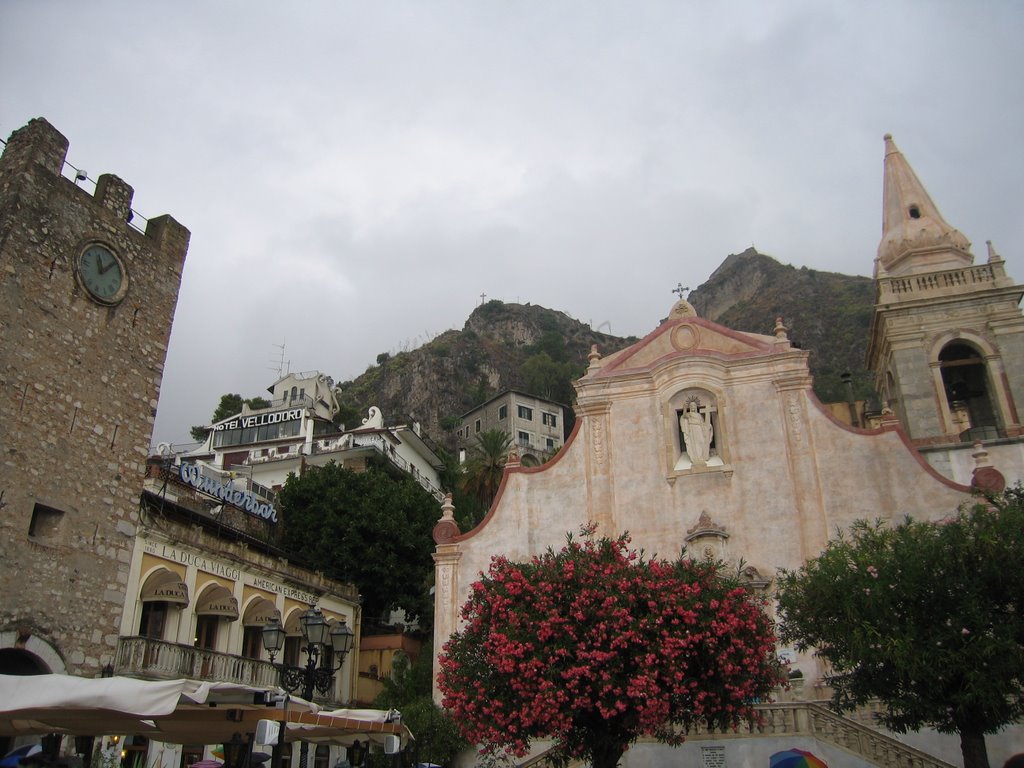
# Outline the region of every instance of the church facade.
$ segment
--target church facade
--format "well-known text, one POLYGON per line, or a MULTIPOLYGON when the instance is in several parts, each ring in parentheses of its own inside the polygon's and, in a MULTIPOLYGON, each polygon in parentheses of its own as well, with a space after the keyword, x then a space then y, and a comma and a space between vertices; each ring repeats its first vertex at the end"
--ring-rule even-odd
MULTIPOLYGON (((864 430, 841 423, 814 397, 806 352, 791 345, 782 318, 764 335, 739 332, 700 318, 686 300, 677 301, 666 320, 638 343, 606 358, 592 351, 589 370, 577 383, 576 428, 555 460, 535 469, 512 464, 485 519, 471 531, 459 532, 448 509, 435 530, 436 593, 435 650, 459 627, 459 611, 473 583, 497 554, 519 561, 564 544, 566 533, 596 522, 600 536, 629 531, 635 547, 670 558, 684 548, 694 556, 711 556, 735 564, 756 588, 770 591, 778 568, 795 569, 822 551, 829 539, 858 519, 942 519, 971 499, 971 482, 990 487, 1024 476, 1018 404, 1024 403, 1024 324, 1018 304, 1022 291, 1006 276, 1003 261, 991 251, 987 264, 975 266, 966 239, 944 221, 890 138, 886 136, 884 233, 875 272, 878 296, 868 362, 877 375, 885 407, 878 427, 864 430)), ((823 671, 815 657, 780 648, 804 679, 803 697, 823 699, 823 671)))

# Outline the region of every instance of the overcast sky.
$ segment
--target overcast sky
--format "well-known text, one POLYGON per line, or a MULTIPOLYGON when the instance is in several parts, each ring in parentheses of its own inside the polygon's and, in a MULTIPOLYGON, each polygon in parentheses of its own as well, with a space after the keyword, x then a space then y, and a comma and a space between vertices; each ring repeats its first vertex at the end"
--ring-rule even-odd
POLYGON ((260 394, 275 380, 280 359, 293 371, 317 369, 341 381, 361 374, 380 353, 412 348, 450 328, 460 328, 482 296, 552 307, 617 335, 645 335, 668 313, 676 284, 698 287, 727 255, 751 247, 797 266, 869 276, 880 236, 883 134, 890 131, 948 221, 969 237, 980 260, 991 238, 1016 279, 1024 281, 1024 66, 1020 50, 1024 2, 767 2, 486 2, 341 2, 0 0, 0 134, 5 137, 33 117, 44 116, 71 140, 68 160, 91 176, 114 172, 135 188, 134 209, 147 218, 169 212, 192 232, 164 377, 154 441, 188 442, 188 426, 207 423, 221 393, 260 394))

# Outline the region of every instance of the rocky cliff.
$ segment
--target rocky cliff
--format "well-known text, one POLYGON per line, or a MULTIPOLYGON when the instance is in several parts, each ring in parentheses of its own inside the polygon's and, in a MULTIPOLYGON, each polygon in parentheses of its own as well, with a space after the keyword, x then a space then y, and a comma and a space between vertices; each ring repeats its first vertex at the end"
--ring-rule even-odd
POLYGON ((584 373, 591 344, 597 344, 605 355, 636 341, 597 332, 564 313, 531 304, 509 304, 491 300, 473 310, 461 331, 450 330, 417 349, 392 356, 383 353, 362 376, 338 386, 339 398, 343 405, 341 420, 353 426, 371 404, 380 406, 388 423, 418 420, 437 443, 451 445, 450 437, 460 415, 505 389, 520 389, 569 405, 572 396, 571 381, 584 373))
POLYGON ((846 371, 852 374, 855 391, 859 398, 873 395, 872 380, 864 366, 867 339, 873 310, 874 288, 872 279, 785 265, 751 248, 741 253, 728 256, 705 283, 691 293, 689 299, 700 316, 734 329, 766 334, 772 333, 776 318, 781 316, 793 341, 810 352, 810 367, 815 380, 815 391, 824 402, 844 401, 847 394, 839 376, 846 371))
MULTIPOLYGON (((591 344, 596 344, 605 356, 637 341, 596 332, 562 312, 534 305, 490 301, 473 310, 461 331, 450 330, 418 349, 393 355, 382 354, 362 376, 338 386, 343 411, 339 420, 353 426, 371 405, 379 405, 389 423, 418 420, 438 444, 451 446, 452 432, 462 414, 504 389, 521 389, 569 405, 572 397, 571 381, 584 373, 591 344)), ((873 303, 873 285, 871 279, 787 266, 753 249, 727 257, 706 282, 688 296, 700 316, 738 330, 771 334, 777 316, 782 316, 795 343, 810 351, 810 364, 819 397, 826 402, 845 400, 846 392, 839 375, 849 370, 859 397, 872 395, 871 381, 863 362, 873 303)))

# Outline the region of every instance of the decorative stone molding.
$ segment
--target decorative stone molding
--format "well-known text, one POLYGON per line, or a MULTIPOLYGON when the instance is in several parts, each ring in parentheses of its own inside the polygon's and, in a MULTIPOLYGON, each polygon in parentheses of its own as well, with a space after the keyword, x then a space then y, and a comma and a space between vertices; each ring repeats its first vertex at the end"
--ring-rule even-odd
POLYGON ((454 518, 454 506, 452 500, 452 493, 447 493, 442 506, 442 517, 434 527, 432 532, 432 536, 436 544, 440 545, 449 543, 457 536, 461 533, 458 525, 454 518))

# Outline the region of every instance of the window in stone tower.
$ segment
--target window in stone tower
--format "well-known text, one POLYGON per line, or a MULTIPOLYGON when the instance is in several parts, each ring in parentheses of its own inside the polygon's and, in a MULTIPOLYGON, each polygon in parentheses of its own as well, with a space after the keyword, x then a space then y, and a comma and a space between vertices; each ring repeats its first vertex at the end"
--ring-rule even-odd
POLYGON ((34 507, 30 521, 28 535, 34 539, 44 542, 58 540, 64 516, 63 511, 37 503, 34 507))
POLYGON ((954 429, 960 436, 962 441, 970 442, 979 439, 991 439, 999 436, 998 414, 992 400, 987 367, 980 353, 971 345, 960 339, 946 345, 938 355, 947 404, 954 429))
POLYGON ((919 207, 916 205, 911 205, 908 212, 911 218, 917 219, 921 216, 919 207))

